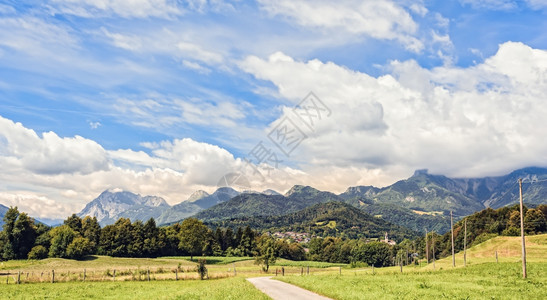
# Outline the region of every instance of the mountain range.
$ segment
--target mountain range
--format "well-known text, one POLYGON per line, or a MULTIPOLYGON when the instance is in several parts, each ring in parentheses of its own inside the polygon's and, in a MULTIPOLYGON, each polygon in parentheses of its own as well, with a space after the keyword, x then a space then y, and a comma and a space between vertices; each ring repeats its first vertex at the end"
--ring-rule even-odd
POLYGON ((449 178, 445 176, 428 174, 427 170, 417 170, 412 177, 397 182, 392 185, 382 188, 367 186, 350 187, 339 196, 355 204, 356 199, 360 200, 363 204, 367 202, 371 203, 392 204, 413 210, 418 213, 435 213, 447 215, 450 211, 459 216, 465 216, 488 207, 498 208, 519 202, 517 180, 523 177, 523 186, 524 202, 533 205, 547 203, 547 169, 543 168, 532 167, 518 170, 504 176, 477 178, 449 178))
MULTIPOLYGON (((355 186, 338 195, 330 192, 320 191, 308 186, 295 185, 284 195, 272 190, 260 192, 239 192, 229 187, 221 187, 211 194, 204 191, 197 191, 185 200, 171 207, 162 197, 150 196, 143 196, 126 191, 106 190, 88 204, 78 215, 82 217, 88 215, 97 217, 102 226, 111 224, 121 217, 144 221, 152 217, 156 219, 157 224, 170 224, 191 216, 194 216, 207 222, 218 222, 224 220, 265 216, 280 216, 294 213, 311 206, 329 202, 345 202, 377 218, 417 231, 422 231, 426 228, 442 233, 449 229, 449 215, 451 210, 457 219, 481 210, 487 207, 498 208, 518 202, 518 178, 524 178, 523 191, 525 204, 533 206, 547 203, 547 168, 530 167, 518 170, 504 176, 475 178, 451 178, 441 175, 430 174, 425 170, 418 170, 411 177, 382 188, 371 186, 355 186)), ((0 218, 4 208, 0 205, 0 218)))

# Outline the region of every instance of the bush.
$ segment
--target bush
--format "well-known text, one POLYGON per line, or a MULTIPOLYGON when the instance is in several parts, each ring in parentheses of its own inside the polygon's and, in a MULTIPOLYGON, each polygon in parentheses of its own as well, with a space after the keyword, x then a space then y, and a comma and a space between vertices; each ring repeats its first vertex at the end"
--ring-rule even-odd
POLYGON ((43 246, 41 245, 39 245, 32 248, 28 255, 28 259, 35 259, 37 260, 47 258, 48 254, 48 250, 43 246))
POLYGON ((202 280, 207 276, 208 279, 208 271, 205 265, 206 262, 205 259, 198 259, 198 265, 196 266, 196 270, 200 276, 201 281, 202 280))
POLYGON ((504 230, 503 229, 502 235, 505 236, 519 236, 520 234, 520 229, 515 227, 509 227, 504 230))

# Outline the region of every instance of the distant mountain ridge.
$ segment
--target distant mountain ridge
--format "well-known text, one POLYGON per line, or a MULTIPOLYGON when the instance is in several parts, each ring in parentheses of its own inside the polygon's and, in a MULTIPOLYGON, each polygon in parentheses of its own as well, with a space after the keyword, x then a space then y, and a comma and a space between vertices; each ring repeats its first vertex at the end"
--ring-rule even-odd
POLYGON ((97 216, 102 225, 112 223, 122 216, 134 220, 146 220, 153 216, 158 224, 170 224, 192 216, 208 221, 215 221, 233 218, 261 216, 278 216, 297 211, 316 204, 331 202, 344 202, 389 222, 416 230, 422 230, 422 227, 433 228, 440 233, 447 230, 447 217, 452 210, 457 219, 488 207, 497 208, 518 202, 518 191, 517 178, 525 178, 524 191, 525 204, 534 205, 547 203, 547 168, 530 167, 518 170, 504 176, 477 178, 451 178, 441 175, 433 175, 424 170, 418 170, 410 178, 399 181, 387 187, 361 186, 349 187, 345 192, 338 195, 330 192, 320 191, 309 186, 295 185, 284 195, 272 190, 266 190, 260 193, 251 191, 240 192, 228 187, 220 188, 212 194, 202 191, 196 191, 187 200, 173 206, 168 205, 161 197, 148 196, 144 197, 128 192, 105 191, 99 197, 88 204, 79 214, 97 216))
POLYGON ((132 220, 143 220, 151 217, 156 218, 160 216, 163 211, 170 208, 169 204, 161 197, 149 196, 142 197, 141 195, 126 191, 116 191, 106 190, 95 199, 86 205, 82 211, 77 214, 81 217, 88 216, 96 217, 101 224, 109 224, 113 223, 120 218, 129 218, 132 220))
POLYGON ((424 170, 417 170, 414 175, 407 179, 398 181, 392 185, 382 188, 367 186, 350 187, 339 196, 349 201, 358 197, 363 201, 371 203, 392 204, 413 210, 428 212, 439 212, 447 214, 452 210, 456 214, 462 216, 469 215, 487 207, 498 208, 518 202, 518 187, 517 182, 518 178, 523 178, 528 183, 523 186, 524 199, 525 203, 535 205, 547 203, 547 182, 541 180, 547 180, 547 168, 532 167, 517 170, 503 176, 478 178, 451 178, 441 175, 433 175, 424 170))
POLYGON ((280 215, 300 210, 315 204, 342 200, 336 195, 329 192, 324 192, 308 186, 295 185, 284 195, 273 194, 273 195, 249 193, 239 195, 227 201, 214 206, 196 214, 196 218, 210 221, 231 218, 255 216, 269 216, 280 215))

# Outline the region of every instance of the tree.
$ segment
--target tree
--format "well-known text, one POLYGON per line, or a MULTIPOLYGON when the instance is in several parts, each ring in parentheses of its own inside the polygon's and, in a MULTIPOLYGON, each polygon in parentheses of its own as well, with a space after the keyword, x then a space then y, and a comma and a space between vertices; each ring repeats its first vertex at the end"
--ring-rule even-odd
MULTIPOLYGON (((130 243, 127 248, 127 255, 131 257, 140 257, 144 256, 144 224, 139 219, 131 224, 130 223, 129 232, 131 239, 130 243)), ((124 226, 119 232, 126 229, 124 226)))
POLYGON ((82 234, 82 219, 78 216, 76 214, 72 214, 72 215, 65 220, 64 220, 63 224, 68 226, 73 230, 78 233, 82 234))
POLYGON ((544 215, 541 210, 535 209, 529 209, 526 213, 524 219, 524 228, 527 233, 535 234, 546 231, 547 229, 547 222, 544 215))
POLYGON ((4 223, 3 230, 0 235, 0 244, 2 245, 2 249, 0 249, 2 258, 7 260, 12 259, 18 259, 27 258, 28 254, 33 246, 36 238, 36 228, 34 224, 34 220, 25 213, 19 213, 17 207, 12 207, 4 214, 4 223))
POLYGON ((49 256, 52 257, 69 258, 69 255, 67 253, 67 248, 79 234, 67 225, 64 225, 54 228, 49 232, 51 237, 51 245, 49 251, 49 256))
POLYGON ((79 259, 83 258, 86 255, 90 254, 92 249, 91 242, 86 238, 80 236, 75 238, 74 239, 67 247, 66 252, 68 258, 79 259))
POLYGON ((91 218, 90 216, 86 216, 81 221, 82 225, 81 232, 82 236, 90 241, 91 248, 91 252, 94 253, 97 251, 99 244, 101 229, 96 217, 91 218))
POLYGON ((159 253, 161 248, 165 247, 165 243, 160 239, 159 234, 159 230, 156 225, 154 218, 150 218, 145 224, 143 230, 144 237, 143 246, 143 256, 148 257, 156 257, 159 253))
POLYGON ((389 245, 385 243, 381 242, 372 242, 368 243, 361 243, 355 247, 353 252, 353 256, 356 261, 361 261, 365 262, 369 265, 372 265, 376 267, 382 267, 390 265, 390 261, 391 253, 389 245))
POLYGON ((275 240, 271 237, 265 234, 257 238, 257 243, 255 259, 256 264, 262 265, 262 269, 266 272, 269 270, 269 266, 275 262, 278 256, 279 244, 277 244, 275 240))
POLYGON ((112 224, 113 225, 108 225, 101 229, 98 249, 97 252, 98 254, 103 255, 113 256, 114 251, 118 246, 116 239, 116 226, 112 224))
POLYGON ((194 218, 187 218, 181 223, 179 237, 180 237, 179 248, 180 249, 186 252, 191 256, 191 260, 193 260, 193 256, 201 254, 206 242, 208 232, 208 228, 200 221, 194 218))

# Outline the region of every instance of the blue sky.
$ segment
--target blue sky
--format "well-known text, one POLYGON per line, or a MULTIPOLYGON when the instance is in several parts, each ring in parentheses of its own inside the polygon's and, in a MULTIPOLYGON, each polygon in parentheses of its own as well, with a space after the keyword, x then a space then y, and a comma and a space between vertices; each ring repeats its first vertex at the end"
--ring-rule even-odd
POLYGON ((219 178, 230 172, 245 172, 255 190, 273 188, 283 192, 296 183, 338 192, 355 185, 386 185, 411 175, 414 169, 426 168, 435 173, 465 177, 499 175, 529 165, 545 166, 547 145, 544 139, 547 81, 547 2, 543 0, 379 1, 281 1, 63 0, 43 1, 0 1, 0 161, 3 166, 0 176, 0 204, 15 205, 40 217, 61 217, 78 210, 105 189, 116 188, 161 196, 172 204, 185 200, 195 189, 214 191, 219 178), (287 157, 268 136, 287 117, 307 136, 287 157), (320 117, 311 129, 291 110, 312 91, 332 113, 320 117), (260 161, 245 162, 259 143, 283 161, 273 167, 260 161))

